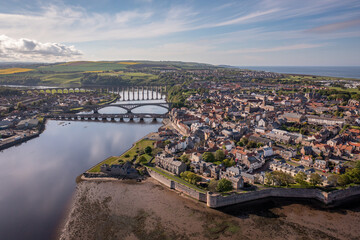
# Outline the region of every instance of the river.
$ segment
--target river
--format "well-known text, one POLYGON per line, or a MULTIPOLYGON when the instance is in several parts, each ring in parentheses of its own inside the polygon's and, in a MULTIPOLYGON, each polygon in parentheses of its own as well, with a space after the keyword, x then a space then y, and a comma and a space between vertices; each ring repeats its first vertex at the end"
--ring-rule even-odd
MULTIPOLYGON (((122 154, 137 140, 149 133, 156 131, 162 125, 159 121, 155 123, 135 123, 94 122, 54 121, 50 120, 46 124, 46 129, 39 137, 17 146, 6 149, 0 152, 0 163, 2 167, 0 178, 0 227, 1 239, 52 239, 55 235, 56 229, 64 215, 76 185, 75 180, 78 175, 109 156, 122 154)), ((148 113, 165 113, 166 109, 154 106, 145 106, 135 110, 139 112, 144 111, 148 113)), ((99 111, 105 113, 115 113, 124 111, 120 108, 110 107, 99 111)))

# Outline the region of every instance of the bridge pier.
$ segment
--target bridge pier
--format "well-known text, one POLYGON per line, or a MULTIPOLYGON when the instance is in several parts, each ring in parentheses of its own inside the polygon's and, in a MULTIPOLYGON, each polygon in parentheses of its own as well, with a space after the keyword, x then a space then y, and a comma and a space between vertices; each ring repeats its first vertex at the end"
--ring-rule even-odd
POLYGON ((135 94, 134 87, 132 87, 132 94, 133 96, 132 100, 135 100, 135 94))
POLYGON ((137 88, 137 100, 140 100, 140 89, 138 85, 137 88))

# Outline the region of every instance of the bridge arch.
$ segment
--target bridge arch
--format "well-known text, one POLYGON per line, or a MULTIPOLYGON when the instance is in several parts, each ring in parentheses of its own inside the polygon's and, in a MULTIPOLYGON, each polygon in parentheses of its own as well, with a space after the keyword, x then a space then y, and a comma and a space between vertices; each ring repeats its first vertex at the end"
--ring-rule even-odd
POLYGON ((123 109, 128 113, 132 113, 132 110, 142 107, 149 106, 154 106, 163 108, 167 110, 168 112, 170 109, 170 104, 168 103, 139 103, 137 104, 110 104, 99 106, 97 106, 94 110, 94 112, 98 112, 100 110, 109 107, 117 107, 123 109))

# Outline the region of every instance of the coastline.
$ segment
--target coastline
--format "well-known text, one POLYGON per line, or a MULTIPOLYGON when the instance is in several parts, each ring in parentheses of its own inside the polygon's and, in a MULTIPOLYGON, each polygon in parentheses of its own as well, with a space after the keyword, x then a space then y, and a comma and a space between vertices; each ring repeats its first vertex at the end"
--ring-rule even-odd
POLYGON ((190 198, 184 197, 179 197, 180 193, 167 189, 152 178, 139 183, 129 180, 105 181, 85 181, 78 184, 71 207, 70 212, 60 236, 61 240, 70 239, 203 239, 257 239, 262 238, 285 239, 295 239, 294 236, 310 239, 356 239, 360 234, 360 230, 357 226, 360 215, 360 206, 327 210, 320 207, 308 200, 298 200, 294 202, 287 199, 275 198, 262 200, 255 206, 250 203, 244 205, 232 206, 219 209, 212 209, 190 198), (348 220, 345 224, 344 218, 348 220))

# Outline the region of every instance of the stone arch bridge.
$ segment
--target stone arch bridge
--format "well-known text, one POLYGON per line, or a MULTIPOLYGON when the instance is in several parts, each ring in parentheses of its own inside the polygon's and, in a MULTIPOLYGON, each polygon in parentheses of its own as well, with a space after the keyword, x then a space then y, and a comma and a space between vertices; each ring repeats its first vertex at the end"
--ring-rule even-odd
POLYGON ((130 121, 134 121, 135 119, 139 119, 139 122, 143 122, 145 118, 146 119, 151 119, 154 123, 158 119, 162 119, 167 118, 167 113, 165 114, 144 113, 136 114, 132 113, 120 114, 100 114, 96 113, 92 114, 75 114, 61 113, 57 114, 51 114, 47 116, 45 118, 58 120, 75 121, 104 121, 121 122, 125 120, 123 119, 127 119, 130 121))
POLYGON ((162 86, 94 86, 72 87, 51 87, 33 88, 21 89, 32 92, 39 93, 73 93, 80 92, 84 93, 97 91, 103 93, 115 93, 121 96, 121 100, 125 101, 156 100, 160 100, 166 98, 167 86, 162 86))

